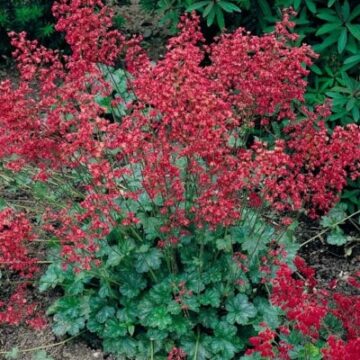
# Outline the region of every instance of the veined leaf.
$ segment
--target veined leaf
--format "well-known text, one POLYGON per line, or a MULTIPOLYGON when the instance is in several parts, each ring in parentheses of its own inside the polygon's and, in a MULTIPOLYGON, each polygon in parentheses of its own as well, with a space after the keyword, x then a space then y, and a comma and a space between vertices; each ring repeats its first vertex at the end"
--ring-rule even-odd
POLYGON ((345 27, 341 32, 341 33, 338 40, 338 51, 340 55, 344 50, 346 46, 347 42, 347 30, 345 27))
POLYGON ((225 11, 229 13, 236 12, 241 12, 241 9, 236 5, 230 2, 226 1, 219 1, 217 4, 225 11))
POLYGON ((357 25, 348 23, 346 25, 351 34, 358 40, 360 41, 360 25, 356 24, 357 25))
POLYGON ((337 29, 342 25, 340 21, 340 20, 337 22, 333 22, 325 24, 319 27, 320 28, 316 31, 315 35, 318 36, 331 32, 337 29))
POLYGON ((188 12, 195 11, 193 10, 198 10, 209 4, 209 1, 202 1, 195 3, 189 6, 186 10, 188 12))

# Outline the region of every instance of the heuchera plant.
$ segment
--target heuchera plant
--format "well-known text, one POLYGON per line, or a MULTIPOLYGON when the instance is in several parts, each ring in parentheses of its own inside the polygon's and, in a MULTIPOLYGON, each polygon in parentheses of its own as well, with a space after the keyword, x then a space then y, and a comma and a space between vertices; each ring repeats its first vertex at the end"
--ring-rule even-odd
MULTIPOLYGON (((212 45, 206 45, 199 27, 199 19, 194 15, 182 18, 179 35, 169 40, 168 50, 163 60, 153 64, 140 46, 141 38, 127 39, 111 27, 111 10, 97 0, 62 0, 54 3, 53 10, 58 21, 56 29, 64 32, 73 54, 66 56, 27 40, 24 33, 11 35, 21 77, 19 86, 3 80, 0 85, 0 155, 4 172, 13 176, 24 174, 30 177, 26 185, 32 195, 43 204, 43 212, 34 225, 53 243, 53 263, 41 279, 40 290, 61 285, 65 293, 48 311, 54 315, 55 334, 76 334, 85 328, 103 339, 104 349, 126 358, 143 359, 232 359, 245 354, 249 338, 262 331, 264 321, 269 327, 265 334, 270 341, 281 324, 280 309, 288 312, 277 291, 283 273, 271 284, 277 266, 284 270, 294 256, 291 216, 302 211, 313 218, 327 212, 336 202, 348 175, 354 179, 360 174, 360 132, 357 126, 337 127, 329 134, 323 120, 330 114, 326 104, 311 112, 304 104, 305 79, 315 54, 306 44, 296 48, 288 44, 297 37, 291 31, 290 11, 285 13, 275 32, 261 37, 253 36, 242 29, 220 36, 212 45), (253 133, 270 131, 270 123, 287 120, 282 136, 273 143, 258 140, 253 133), (271 306, 268 295, 274 286, 273 300, 280 308, 271 306), (125 68, 115 70, 121 58, 125 68)), ((0 254, 5 260, 12 241, 10 232, 20 241, 33 238, 5 224, 2 229, 0 254)), ((30 264, 21 251, 10 269, 23 274, 30 264)), ((344 344, 331 337, 327 355, 344 344)), ((298 320, 296 330, 303 322, 289 313, 289 320, 298 320)), ((11 304, 1 303, 5 313, 11 304)), ((15 323, 4 316, 2 322, 15 323)))

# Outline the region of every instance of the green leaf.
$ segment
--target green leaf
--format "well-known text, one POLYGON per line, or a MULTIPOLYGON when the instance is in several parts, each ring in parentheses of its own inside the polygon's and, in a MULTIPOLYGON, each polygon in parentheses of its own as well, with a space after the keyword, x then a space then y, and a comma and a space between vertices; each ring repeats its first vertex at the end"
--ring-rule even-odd
POLYGON ((10 350, 11 351, 6 352, 5 357, 7 360, 13 360, 18 359, 18 357, 20 354, 21 353, 18 347, 16 346, 14 347, 10 350))
POLYGON ((140 294, 141 290, 145 288, 147 284, 147 283, 143 276, 135 272, 130 272, 132 273, 125 273, 121 276, 122 284, 119 289, 121 294, 129 298, 133 298, 140 294))
POLYGON ((182 336, 189 333, 190 332, 193 325, 191 323, 187 318, 181 315, 179 316, 174 316, 172 320, 171 331, 174 331, 178 336, 182 336))
POLYGON ((344 60, 344 64, 352 64, 353 62, 353 66, 354 65, 360 62, 360 54, 356 55, 351 56, 344 60))
POLYGON ((189 6, 186 10, 188 12, 195 11, 193 10, 198 10, 205 6, 209 4, 210 3, 208 2, 212 0, 206 0, 207 1, 203 1, 197 2, 189 6))
POLYGON ((337 22, 339 21, 339 17, 337 16, 335 11, 328 9, 320 9, 316 16, 321 19, 324 20, 331 22, 337 22))
POLYGON ((102 335, 106 338, 116 338, 121 337, 126 335, 128 330, 126 324, 121 322, 117 319, 111 318, 106 321, 105 324, 104 330, 102 335))
POLYGON ((162 255, 160 251, 156 248, 152 248, 146 252, 137 254, 135 264, 135 268, 138 273, 143 273, 147 272, 151 269, 159 269, 159 268, 161 264, 161 259, 162 255))
POLYGON ((217 23, 220 29, 223 29, 225 26, 225 21, 223 11, 217 6, 216 5, 215 10, 216 15, 217 23))
POLYGON ((332 7, 333 5, 337 0, 328 0, 328 4, 327 5, 328 7, 332 7))
POLYGON ((315 34, 317 36, 323 35, 327 33, 331 32, 341 27, 342 23, 340 21, 338 22, 327 23, 319 27, 315 34))
POLYGON ((341 246, 345 244, 348 240, 348 238, 338 226, 335 230, 330 233, 327 237, 327 241, 330 245, 334 245, 341 246))
POLYGON ((215 11, 216 10, 212 9, 207 18, 207 26, 209 27, 213 24, 215 17, 215 11))
POLYGON ((160 330, 164 330, 168 328, 172 323, 172 318, 165 307, 160 307, 160 306, 152 309, 148 316, 144 319, 143 324, 144 326, 148 326, 160 329, 160 330))
POLYGON ((85 326, 85 317, 70 318, 61 314, 56 314, 53 319, 54 319, 54 323, 52 328, 55 335, 60 336, 64 335, 67 333, 73 336, 79 334, 79 333, 85 326))
POLYGON ((231 325, 226 322, 220 322, 216 327, 214 331, 214 335, 215 336, 211 337, 210 347, 213 353, 220 355, 222 360, 230 360, 234 358, 235 353, 239 351, 241 348, 239 340, 236 336, 237 331, 236 327, 231 325))
POLYGON ((341 33, 338 40, 338 50, 339 54, 341 54, 345 48, 347 43, 347 30, 345 27, 341 32, 341 33))
POLYGON ((216 308, 220 306, 221 294, 218 289, 213 288, 211 289, 207 289, 204 294, 203 293, 200 297, 200 303, 203 305, 209 305, 216 308))
POLYGON ((229 13, 236 12, 241 12, 241 9, 236 5, 230 2, 226 1, 220 1, 216 4, 219 6, 225 11, 229 13))
POLYGON ((98 322, 101 323, 105 323, 106 320, 114 316, 116 311, 114 307, 109 306, 105 306, 100 310, 98 311, 95 317, 98 322))
POLYGON ((334 315, 330 313, 328 313, 323 321, 323 322, 325 326, 321 326, 320 332, 321 336, 326 339, 327 337, 331 335, 335 335, 339 337, 340 339, 344 334, 344 329, 342 325, 342 322, 334 315))
POLYGON ((360 4, 358 5, 353 9, 352 10, 349 17, 349 22, 353 21, 354 19, 360 16, 360 4))
POLYGON ((356 24, 356 25, 348 23, 346 25, 351 34, 358 40, 360 41, 360 25, 356 24))
POLYGON ((327 215, 322 217, 320 224, 324 227, 332 227, 336 225, 342 221, 346 216, 346 214, 344 210, 341 205, 342 204, 338 204, 337 206, 330 210, 330 211, 327 215))
POLYGON ((316 5, 313 0, 305 0, 305 1, 307 8, 311 11, 309 12, 316 13, 317 10, 316 5))
POLYGON ((314 64, 314 65, 311 66, 310 69, 312 71, 316 74, 318 75, 322 75, 322 71, 321 70, 318 66, 314 64))
POLYGON ((270 6, 266 0, 258 0, 258 4, 259 4, 261 10, 266 17, 270 17, 272 16, 272 12, 270 6))
POLYGON ((103 343, 104 351, 107 352, 112 353, 116 353, 122 356, 122 357, 127 356, 130 358, 134 358, 135 355, 136 357, 137 343, 135 340, 128 336, 120 338, 118 338, 112 339, 114 338, 105 338, 103 343))
POLYGON ((205 19, 213 8, 215 3, 214 1, 210 1, 204 10, 202 14, 205 19))
POLYGON ((341 8, 342 15, 344 20, 347 21, 349 17, 350 13, 350 6, 348 0, 345 0, 341 8))
MULTIPOLYGON (((281 310, 270 303, 269 302, 266 298, 260 297, 256 297, 254 300, 254 304, 257 310, 260 322, 264 322, 272 329, 276 329, 280 324, 281 323, 280 318, 281 310)), ((259 329, 260 331, 260 326, 259 329)))
POLYGON ((239 294, 234 297, 228 300, 226 304, 226 310, 229 312, 226 316, 227 321, 232 324, 236 323, 242 325, 248 324, 249 319, 253 318, 257 315, 257 311, 253 304, 248 301, 248 297, 244 294, 239 294))

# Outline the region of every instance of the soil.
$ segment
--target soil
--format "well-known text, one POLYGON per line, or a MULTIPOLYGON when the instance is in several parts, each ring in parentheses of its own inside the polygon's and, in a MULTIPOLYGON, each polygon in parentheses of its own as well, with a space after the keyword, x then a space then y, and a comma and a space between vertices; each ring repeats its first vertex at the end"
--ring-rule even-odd
MULTIPOLYGON (((303 257, 310 266, 316 270, 316 278, 320 287, 327 288, 332 280, 334 284, 330 290, 344 293, 350 295, 360 295, 360 291, 348 285, 347 280, 349 276, 360 270, 360 242, 351 243, 346 246, 332 246, 326 243, 326 236, 325 233, 323 237, 319 237, 301 248, 299 255, 303 257)), ((312 224, 308 222, 303 222, 299 227, 297 238, 299 242, 304 242, 316 235, 322 230, 317 224, 312 224)), ((354 235, 353 238, 358 238, 359 234, 355 229, 347 229, 349 234, 354 235)))

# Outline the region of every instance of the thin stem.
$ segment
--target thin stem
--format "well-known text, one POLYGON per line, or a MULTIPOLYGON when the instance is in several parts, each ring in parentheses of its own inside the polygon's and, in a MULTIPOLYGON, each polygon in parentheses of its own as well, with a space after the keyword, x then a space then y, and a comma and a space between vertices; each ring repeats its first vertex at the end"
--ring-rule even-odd
POLYGON ((306 245, 316 239, 320 237, 327 232, 332 228, 342 223, 358 214, 360 214, 360 210, 357 211, 350 215, 337 222, 330 227, 326 228, 300 245, 300 248, 306 245))
MULTIPOLYGON (((36 347, 24 349, 20 349, 19 351, 20 353, 24 353, 31 352, 39 350, 46 349, 62 345, 68 342, 85 332, 83 331, 78 334, 64 340, 60 342, 36 347)), ((0 351, 0 354, 8 354, 12 351, 0 351)))
POLYGON ((154 360, 154 347, 153 340, 151 340, 150 343, 150 350, 151 352, 150 357, 151 355, 150 359, 153 360, 154 360))
POLYGON ((195 348, 194 356, 193 360, 197 360, 198 356, 199 344, 200 336, 200 332, 198 327, 197 330, 197 338, 195 348))

